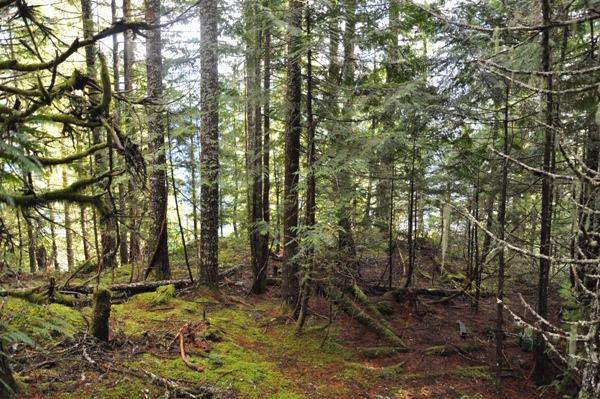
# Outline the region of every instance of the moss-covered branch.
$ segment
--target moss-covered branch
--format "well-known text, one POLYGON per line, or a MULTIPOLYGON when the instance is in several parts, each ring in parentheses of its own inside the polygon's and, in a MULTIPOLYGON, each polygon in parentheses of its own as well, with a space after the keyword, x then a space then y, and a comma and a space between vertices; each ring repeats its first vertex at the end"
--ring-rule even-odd
POLYGON ((92 108, 91 113, 92 116, 104 115, 108 115, 112 96, 110 74, 105 56, 101 53, 99 53, 98 57, 100 61, 101 67, 102 98, 99 104, 92 108))
POLYGON ((35 114, 27 120, 32 121, 46 121, 55 122, 77 126, 85 127, 89 128, 93 128, 101 126, 100 122, 85 120, 76 117, 72 115, 66 114, 35 114))
POLYGON ((106 174, 100 176, 79 180, 64 188, 43 193, 27 194, 8 198, 5 196, 0 196, 0 202, 20 207, 30 207, 51 202, 68 202, 93 206, 102 214, 107 214, 109 211, 107 206, 100 196, 79 194, 79 191, 96 183, 108 177, 106 174))
POLYGON ((72 44, 62 53, 58 55, 50 61, 38 63, 27 63, 19 62, 17 59, 0 61, 0 70, 10 70, 24 72, 32 72, 51 69, 63 63, 76 52, 80 49, 88 45, 93 44, 107 37, 127 31, 136 31, 154 29, 158 27, 144 22, 130 22, 118 21, 118 22, 106 28, 90 38, 82 40, 78 38, 74 40, 72 44))
POLYGON ((93 154, 98 151, 104 149, 108 147, 108 143, 104 142, 92 146, 81 152, 63 157, 64 158, 53 158, 37 156, 35 158, 41 165, 46 166, 66 164, 69 164, 76 160, 81 159, 93 154))

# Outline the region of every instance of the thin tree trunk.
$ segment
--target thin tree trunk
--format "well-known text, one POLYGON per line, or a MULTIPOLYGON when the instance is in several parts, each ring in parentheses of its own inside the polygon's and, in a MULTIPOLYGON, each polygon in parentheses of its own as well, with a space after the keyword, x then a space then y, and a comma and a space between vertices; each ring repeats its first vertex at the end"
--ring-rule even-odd
MULTIPOLYGON (((82 206, 80 209, 80 218, 82 243, 85 261, 91 257, 91 251, 90 247, 88 227, 87 218, 87 213, 86 208, 82 206)), ((74 267, 75 257, 73 256, 73 265, 74 267)), ((67 208, 65 203, 65 213, 67 212, 67 208)), ((73 246, 73 243, 70 245, 73 246)), ((69 211, 70 214, 70 208, 69 211)))
MULTIPOLYGON (((127 230, 123 223, 117 223, 118 235, 118 240, 120 259, 120 264, 125 265, 129 263, 129 257, 127 241, 127 230)), ((121 89, 120 85, 119 60, 119 44, 117 35, 113 35, 113 83, 115 92, 119 92, 121 89)), ((123 181, 118 183, 118 199, 120 214, 125 214, 126 209, 125 202, 125 190, 123 181)), ((112 23, 116 24, 118 19, 117 16, 117 7, 116 0, 111 0, 111 5, 112 23)), ((121 126, 121 115, 118 107, 114 107, 114 122, 117 126, 121 126)))
MULTIPOLYGON (((134 181, 131 177, 127 183, 128 187, 129 221, 129 254, 128 259, 133 265, 141 260, 141 245, 139 237, 141 220, 140 222, 139 202, 136 194, 138 190, 134 181)), ((131 93, 133 89, 132 69, 134 60, 134 53, 132 35, 130 31, 124 31, 124 37, 123 60, 123 71, 124 89, 126 93, 131 93)), ((123 13, 125 20, 130 21, 132 20, 131 0, 123 0, 123 13)), ((131 124, 129 119, 125 117, 125 122, 126 127, 131 124)), ((121 241, 127 241, 124 236, 121 241)))
POLYGON ((409 189, 409 203, 408 216, 408 229, 407 233, 408 237, 407 243, 409 256, 408 265, 407 279, 404 286, 409 287, 411 286, 414 272, 415 256, 415 246, 413 230, 414 212, 414 203, 415 181, 416 175, 415 177, 416 139, 416 132, 413 132, 412 158, 411 163, 411 173, 409 189))
MULTIPOLYGON (((271 69, 271 31, 269 23, 265 23, 263 28, 265 37, 263 47, 264 78, 263 85, 264 100, 263 111, 263 203, 263 219, 266 224, 270 224, 270 113, 271 69)), ((263 6, 265 9, 269 9, 269 0, 265 0, 263 6)))
MULTIPOLYGON (((504 249, 500 249, 498 260, 497 316, 496 331, 496 376, 499 381, 502 377, 502 370, 504 361, 503 348, 503 330, 504 326, 503 309, 505 266, 505 262, 504 249)), ((505 237, 506 211, 508 180, 508 159, 504 158, 502 173, 502 179, 498 213, 498 238, 503 241, 505 237)), ((509 104, 510 86, 507 82, 504 110, 503 126, 504 136, 504 146, 503 151, 505 155, 509 155, 509 104)))
MULTIPOLYGON (((70 214, 71 210, 71 204, 65 201, 64 206, 64 214, 65 236, 66 241, 67 263, 67 267, 69 272, 73 271, 75 267, 75 259, 73 241, 73 236, 71 216, 70 214)), ((68 184, 68 175, 67 170, 63 167, 62 175, 63 183, 63 187, 66 187, 68 184)), ((82 223, 85 223, 84 216, 86 215, 82 213, 82 223)), ((86 260, 88 259, 89 253, 86 253, 86 260)), ((83 211, 83 207, 80 209, 83 211)), ((86 250, 89 252, 89 249, 86 250)))
POLYGON ((22 209, 22 215, 26 222, 27 230, 28 248, 29 264, 30 272, 33 273, 37 270, 36 265, 36 260, 35 253, 36 249, 35 244, 35 238, 34 225, 32 221, 32 218, 28 209, 22 209))
MULTIPOLYGON (((552 210, 553 182, 549 174, 544 174, 542 178, 542 187, 540 235, 540 254, 545 257, 540 259, 538 283, 538 306, 537 311, 540 317, 546 319, 548 314, 547 303, 549 276, 551 263, 548 257, 552 255, 551 244, 552 210)), ((545 96, 545 137, 543 161, 543 170, 549 173, 553 172, 554 137, 553 94, 552 96, 553 82, 552 75, 548 74, 545 80, 545 88, 547 92, 545 96)), ((547 361, 545 340, 543 334, 538 333, 535 342, 535 375, 537 385, 548 383, 547 361)), ((542 52, 542 72, 551 72, 550 26, 542 30, 541 48, 542 52)), ((551 19, 551 9, 550 0, 542 0, 542 8, 543 26, 549 26, 551 19)))
POLYGON ((198 191, 197 187, 198 181, 198 173, 196 165, 195 137, 193 134, 190 138, 190 143, 188 151, 190 161, 189 165, 190 177, 190 184, 191 196, 190 200, 192 209, 192 218, 193 228, 194 244, 196 248, 196 255, 199 260, 200 253, 200 244, 199 225, 198 227, 199 219, 198 210, 199 206, 198 201, 198 191))

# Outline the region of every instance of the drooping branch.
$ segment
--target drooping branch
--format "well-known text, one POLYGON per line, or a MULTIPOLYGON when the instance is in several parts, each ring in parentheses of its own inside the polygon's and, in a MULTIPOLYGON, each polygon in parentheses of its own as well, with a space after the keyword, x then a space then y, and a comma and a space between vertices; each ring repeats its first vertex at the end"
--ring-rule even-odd
POLYGON ((23 194, 25 195, 6 197, 8 196, 0 196, 0 202, 13 205, 19 207, 30 207, 51 202, 68 202, 93 206, 102 214, 108 214, 109 210, 107 206, 99 195, 86 195, 79 193, 80 190, 93 185, 108 177, 108 173, 102 175, 77 181, 64 188, 41 193, 23 194))
POLYGON ((107 142, 103 142, 92 146, 81 152, 60 158, 54 158, 39 156, 33 157, 43 166, 48 166, 65 164, 69 164, 75 161, 86 157, 91 155, 100 150, 107 148, 108 144, 107 142))

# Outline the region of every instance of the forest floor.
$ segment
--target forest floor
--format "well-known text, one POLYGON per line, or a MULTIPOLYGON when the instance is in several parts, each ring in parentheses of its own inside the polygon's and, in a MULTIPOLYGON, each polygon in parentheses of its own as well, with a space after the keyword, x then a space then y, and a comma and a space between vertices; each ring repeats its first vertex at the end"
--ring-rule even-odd
MULTIPOLYGON (((54 334, 44 338, 39 348, 21 344, 10 347, 19 380, 29 386, 18 398, 190 398, 194 397, 231 398, 500 398, 534 398, 542 395, 533 382, 533 354, 519 349, 515 336, 521 331, 506 313, 508 335, 504 342, 505 369, 500 384, 495 379, 495 339, 484 333, 495 329, 496 301, 492 295, 481 298, 477 314, 468 296, 463 295, 443 304, 426 304, 440 298, 420 296, 418 309, 409 301, 391 303, 386 319, 409 348, 408 352, 382 351, 376 356, 365 348, 388 347, 378 336, 318 295, 312 295, 309 306, 310 314, 302 334, 295 334, 295 322, 282 312, 278 286, 272 286, 265 295, 248 294, 252 276, 247 269, 225 280, 219 294, 188 289, 177 292, 175 297, 163 299, 155 292, 140 294, 112 304, 110 340, 107 345, 96 342, 84 332, 91 311, 87 307, 77 311, 56 304, 47 308, 53 316, 65 319, 75 327, 70 337, 54 334), (179 351, 182 342, 190 365, 186 366, 179 351), (466 336, 461 336, 458 321, 462 322, 468 330, 466 336)), ((386 260, 374 258, 363 264, 361 285, 373 303, 384 300, 385 289, 373 287, 386 284, 386 260)), ((433 257, 424 256, 416 269, 419 287, 431 287, 435 269, 433 257)), ((533 305, 535 288, 522 281, 512 281, 509 290, 516 312, 523 313, 515 293, 521 292, 533 305)), ((437 278, 433 286, 456 290, 463 284, 437 278)), ((568 390, 557 394, 553 388, 541 396, 548 398, 564 397, 568 390)), ((394 285, 402 284, 401 272, 393 273, 394 285)))

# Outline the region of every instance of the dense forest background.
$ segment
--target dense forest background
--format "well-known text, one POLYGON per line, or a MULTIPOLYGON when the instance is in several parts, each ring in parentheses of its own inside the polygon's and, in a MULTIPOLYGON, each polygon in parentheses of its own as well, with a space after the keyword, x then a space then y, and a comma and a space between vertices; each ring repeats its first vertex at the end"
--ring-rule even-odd
MULTIPOLYGON (((422 278, 417 250, 426 241, 441 249, 435 261, 440 276, 450 267, 464 273, 464 290, 471 292, 475 307, 483 290, 497 297, 497 331, 501 331, 511 306, 504 307, 505 284, 512 279, 535 281, 534 349, 536 383, 549 384, 548 355, 554 356, 580 380, 579 398, 600 398, 598 271, 600 227, 600 132, 597 4, 587 1, 466 1, 425 3, 400 0, 377 2, 355 0, 303 2, 295 0, 169 2, 43 1, 0 0, 0 265, 5 275, 92 271, 99 276, 127 267, 132 281, 186 278, 199 287, 218 287, 219 268, 235 266, 229 254, 242 248, 248 250, 247 267, 253 271, 252 293, 266 292, 269 257, 279 259, 283 308, 302 326, 310 293, 343 288, 361 276, 361 268, 375 257, 387 258, 384 286, 412 288, 422 278), (548 292, 560 290, 564 308, 559 326, 548 313, 548 292), (403 267, 402 278, 391 278, 398 267, 403 267), (394 258, 402 246, 402 263, 394 258)), ((497 334, 499 378, 502 367, 502 334, 497 334)), ((5 322, 6 344, 16 337, 5 322)))

